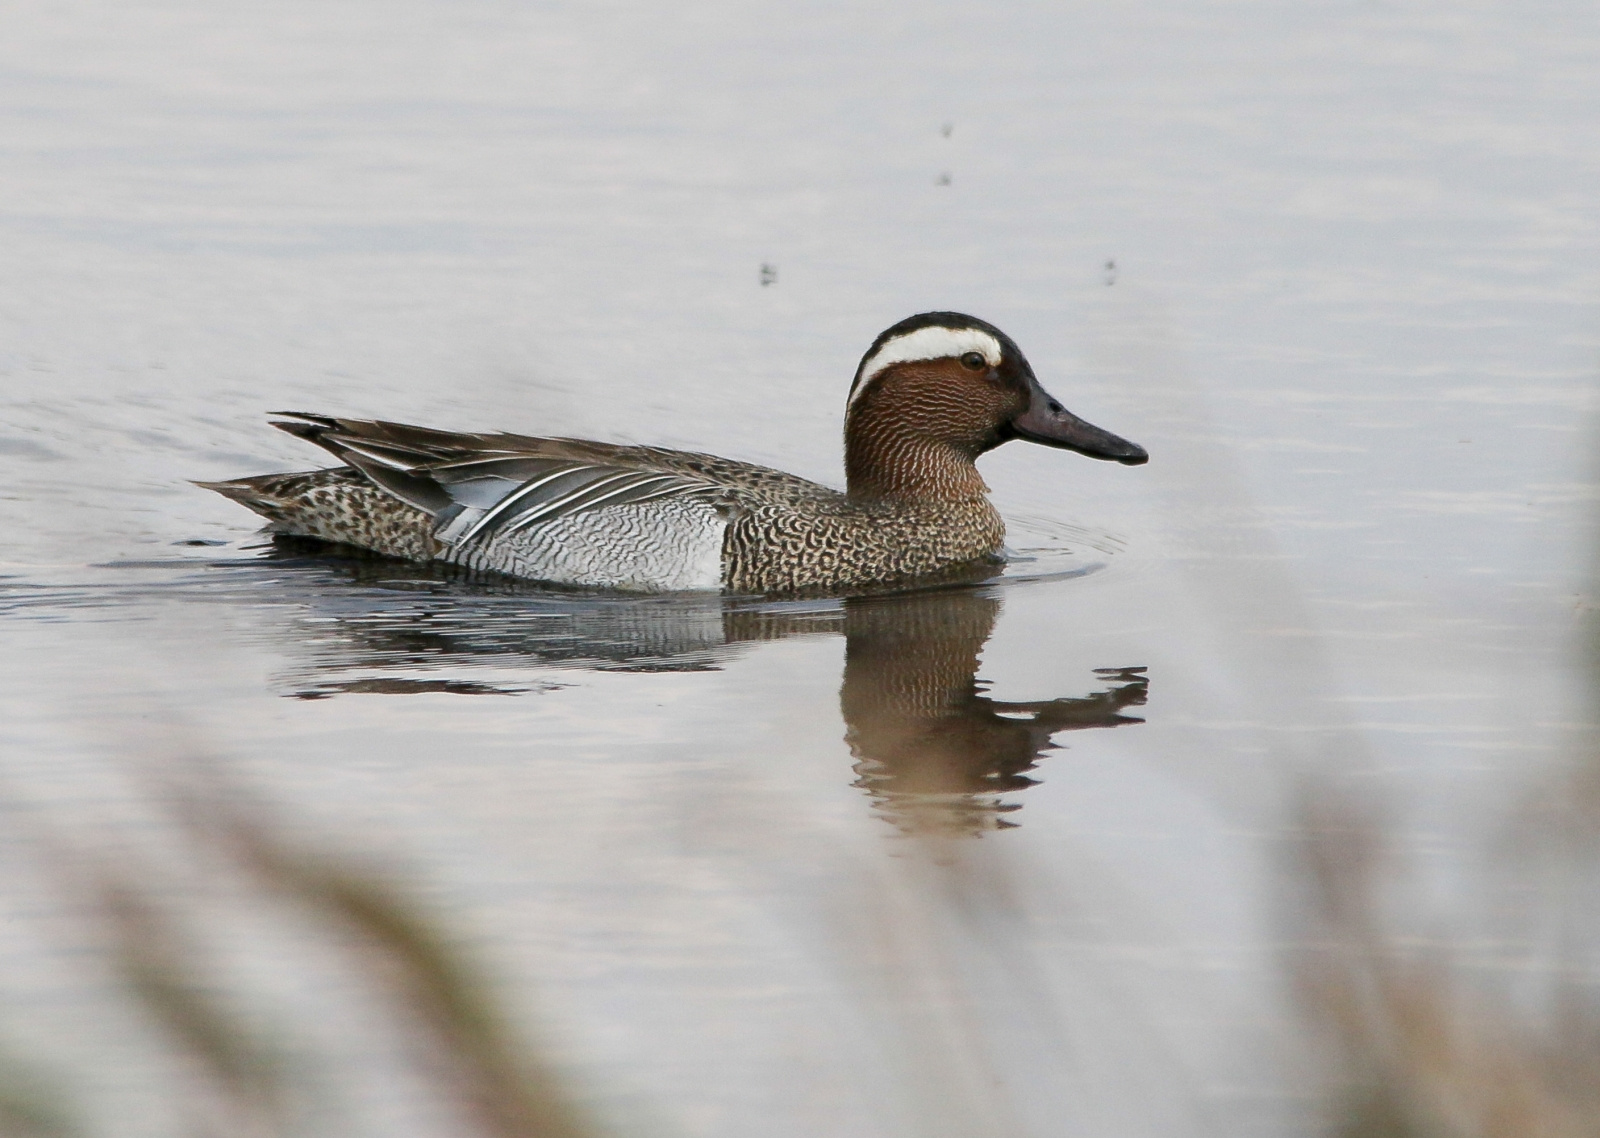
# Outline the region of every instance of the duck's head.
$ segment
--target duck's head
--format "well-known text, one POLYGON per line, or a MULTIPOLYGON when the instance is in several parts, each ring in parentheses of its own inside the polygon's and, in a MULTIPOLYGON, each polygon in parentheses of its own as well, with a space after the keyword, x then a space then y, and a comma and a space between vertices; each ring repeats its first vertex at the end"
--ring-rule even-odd
POLYGON ((1012 439, 1023 439, 1129 465, 1144 464, 1149 458, 1145 449, 1074 416, 1043 389, 1025 357, 1012 339, 988 322, 957 312, 929 312, 910 317, 883 331, 864 355, 852 385, 846 415, 847 464, 853 493, 880 481, 900 450, 951 451, 969 460, 1012 439))

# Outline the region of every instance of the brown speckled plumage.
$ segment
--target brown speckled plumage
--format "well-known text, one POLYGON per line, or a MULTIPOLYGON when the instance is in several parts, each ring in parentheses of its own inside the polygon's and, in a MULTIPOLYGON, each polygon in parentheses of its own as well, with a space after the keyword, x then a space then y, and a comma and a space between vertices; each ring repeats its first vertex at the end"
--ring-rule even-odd
POLYGON ((1016 345, 991 325, 956 313, 929 313, 903 321, 878 337, 859 368, 846 418, 847 493, 769 468, 704 454, 504 434, 459 434, 389 423, 298 414, 275 425, 328 449, 348 465, 338 468, 203 484, 265 516, 278 532, 315 537, 413 560, 443 560, 548 580, 646 590, 716 587, 747 593, 834 592, 947 572, 996 555, 1006 532, 973 462, 985 451, 1018 436, 1132 464, 1145 461, 1142 449, 1072 417, 1042 390, 1016 345))
POLYGON ((730 524, 725 534, 724 561, 726 586, 737 592, 764 593, 844 590, 864 585, 914 579, 996 554, 1004 540, 1004 523, 985 497, 945 502, 854 501, 845 495, 830 491, 802 499, 771 499, 753 505, 730 524))
POLYGON ((273 474, 216 483, 198 483, 247 506, 270 521, 270 528, 280 532, 362 547, 393 557, 424 561, 436 558, 440 546, 432 536, 432 517, 423 511, 395 499, 348 466, 300 473, 273 474))

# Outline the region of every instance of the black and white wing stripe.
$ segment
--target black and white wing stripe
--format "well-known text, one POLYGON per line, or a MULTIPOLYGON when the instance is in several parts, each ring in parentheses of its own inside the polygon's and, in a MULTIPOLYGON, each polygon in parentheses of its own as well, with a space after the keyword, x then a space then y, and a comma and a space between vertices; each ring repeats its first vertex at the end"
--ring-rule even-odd
POLYGON ((713 496, 714 486, 666 473, 618 468, 553 458, 516 458, 483 460, 432 467, 427 472, 451 497, 453 504, 438 513, 439 523, 434 535, 454 547, 497 534, 504 534, 585 511, 681 495, 713 496))
MULTIPOLYGON (((667 472, 605 461, 613 456, 594 444, 570 444, 565 440, 543 440, 457 434, 371 421, 335 419, 297 413, 298 422, 278 422, 273 425, 321 445, 394 496, 434 516, 436 538, 455 548, 585 511, 687 495, 723 504, 726 488, 683 472, 667 472), (578 454, 532 453, 515 444, 534 444, 551 451, 580 450, 578 454)), ((614 454, 619 460, 629 451, 616 447, 614 454)))

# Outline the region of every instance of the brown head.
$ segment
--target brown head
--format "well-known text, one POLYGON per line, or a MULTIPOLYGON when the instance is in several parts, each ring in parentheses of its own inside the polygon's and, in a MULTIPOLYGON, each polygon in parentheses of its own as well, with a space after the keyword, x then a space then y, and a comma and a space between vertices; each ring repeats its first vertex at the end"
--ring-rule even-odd
POLYGON ((847 479, 850 497, 864 499, 958 500, 988 492, 973 462, 979 455, 1012 439, 1022 439, 1132 465, 1148 461, 1144 449, 1075 417, 1043 389, 1016 343, 991 324, 960 313, 934 312, 911 316, 881 333, 863 358, 851 390, 845 425, 847 479))

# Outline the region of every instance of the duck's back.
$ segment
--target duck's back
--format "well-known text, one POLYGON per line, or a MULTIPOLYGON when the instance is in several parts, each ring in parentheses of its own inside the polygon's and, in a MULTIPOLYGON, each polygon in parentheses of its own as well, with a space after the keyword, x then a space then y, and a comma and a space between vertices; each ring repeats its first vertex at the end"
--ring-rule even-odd
POLYGON ((277 531, 348 544, 403 558, 446 561, 531 579, 604 588, 655 591, 752 587, 771 575, 767 557, 751 558, 753 531, 739 523, 762 517, 762 529, 786 516, 834 514, 845 502, 839 492, 772 468, 694 452, 504 434, 458 434, 388 423, 299 415, 279 427, 324 447, 348 463, 345 467, 205 484, 264 515, 277 531), (730 581, 728 550, 735 543, 740 551, 740 586, 730 581))
POLYGON ((657 592, 722 588, 754 593, 832 590, 922 576, 991 555, 1003 541, 1004 525, 985 497, 931 502, 858 502, 833 489, 775 469, 706 454, 568 439, 446 432, 375 421, 297 415, 274 425, 324 447, 346 463, 345 467, 204 484, 264 515, 277 531, 358 546, 396 557, 443 561, 535 580, 583 586, 657 592))

